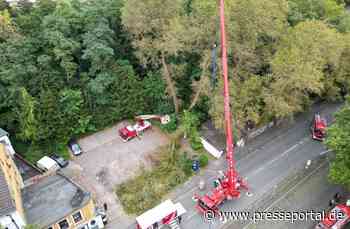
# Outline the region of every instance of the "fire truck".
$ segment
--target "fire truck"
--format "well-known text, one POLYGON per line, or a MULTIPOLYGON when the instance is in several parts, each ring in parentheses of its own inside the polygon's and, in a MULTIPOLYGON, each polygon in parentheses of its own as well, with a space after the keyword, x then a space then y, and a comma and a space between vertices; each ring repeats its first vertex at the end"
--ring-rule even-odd
POLYGON ((152 120, 152 119, 160 121, 161 124, 166 124, 170 122, 170 116, 168 115, 161 116, 159 115, 141 115, 135 117, 136 123, 133 125, 124 126, 123 128, 119 129, 119 135, 122 139, 125 143, 126 142, 136 137, 138 137, 145 131, 152 128, 152 125, 150 121, 147 120, 152 120))
POLYGON ((350 222, 350 211, 349 200, 347 204, 339 204, 334 207, 325 217, 322 221, 316 225, 315 229, 344 229, 346 225, 350 222))
POLYGON ((325 138, 326 134, 326 130, 327 124, 325 119, 321 117, 321 115, 317 113, 314 116, 313 122, 312 123, 311 130, 312 138, 316 140, 323 141, 325 138))
POLYGON ((170 200, 166 200, 157 206, 147 211, 141 215, 136 218, 137 229, 155 229, 162 228, 179 229, 180 224, 182 215, 186 213, 185 209, 180 202, 175 204, 170 200))

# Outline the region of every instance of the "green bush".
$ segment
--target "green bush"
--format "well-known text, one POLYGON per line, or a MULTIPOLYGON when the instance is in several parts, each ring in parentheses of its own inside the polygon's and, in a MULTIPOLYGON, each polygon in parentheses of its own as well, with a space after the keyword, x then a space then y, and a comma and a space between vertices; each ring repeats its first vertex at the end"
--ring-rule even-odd
POLYGON ((34 164, 45 155, 41 148, 35 145, 30 145, 26 153, 21 155, 31 163, 34 164))
POLYGON ((192 167, 192 160, 190 160, 187 156, 187 152, 184 152, 180 157, 180 158, 179 162, 182 170, 185 174, 185 175, 189 177, 190 176, 193 174, 192 167))
POLYGON ((71 155, 66 144, 60 144, 57 147, 57 151, 55 152, 61 156, 66 159, 70 159, 71 155))
POLYGON ((203 146, 199 138, 195 137, 191 137, 190 139, 190 143, 193 150, 197 151, 202 149, 203 147, 203 146))
POLYGON ((171 114, 170 117, 170 122, 168 124, 164 125, 160 125, 160 127, 162 130, 167 132, 170 133, 174 132, 177 128, 177 119, 175 114, 171 114))
POLYGON ((199 163, 201 168, 203 168, 207 166, 209 162, 209 159, 207 155, 203 153, 199 156, 199 163))
POLYGON ((203 96, 200 100, 198 104, 195 106, 194 106, 193 110, 196 115, 201 123, 205 122, 205 121, 209 120, 210 116, 209 117, 210 104, 210 100, 208 96, 203 96))
POLYGON ((160 164, 151 170, 149 171, 141 170, 140 175, 125 182, 116 188, 116 193, 125 211, 129 214, 140 214, 149 209, 157 205, 168 192, 178 185, 184 183, 192 173, 191 168, 191 162, 187 157, 185 153, 180 155, 175 147, 169 147, 159 154, 159 158, 160 164))
POLYGON ((190 143, 193 150, 197 151, 202 149, 203 147, 203 146, 201 142, 199 133, 197 129, 193 128, 192 129, 190 135, 190 143))

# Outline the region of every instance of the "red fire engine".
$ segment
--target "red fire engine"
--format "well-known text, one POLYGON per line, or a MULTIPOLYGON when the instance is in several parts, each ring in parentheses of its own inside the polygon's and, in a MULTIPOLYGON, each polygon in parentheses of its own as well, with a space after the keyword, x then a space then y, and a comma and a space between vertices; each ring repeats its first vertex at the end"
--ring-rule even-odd
POLYGON ((316 225, 315 229, 340 229, 344 228, 344 226, 350 222, 350 207, 346 204, 338 204, 330 211, 322 221, 316 225))
POLYGON ((220 0, 220 19, 221 41, 222 63, 222 67, 224 82, 224 110, 226 134, 226 157, 228 165, 228 168, 225 174, 221 174, 221 176, 215 182, 216 186, 212 192, 212 193, 207 194, 202 197, 195 194, 194 198, 197 202, 196 208, 202 213, 209 212, 218 213, 218 207, 226 200, 230 200, 235 198, 239 198, 241 193, 240 189, 242 188, 248 190, 247 184, 239 176, 235 168, 234 153, 234 148, 232 136, 232 129, 230 105, 229 85, 228 76, 227 51, 226 42, 225 26, 224 7, 224 0, 220 0))
POLYGON ((155 115, 141 115, 135 117, 136 122, 137 123, 133 125, 129 125, 119 129, 119 135, 122 139, 125 143, 126 142, 134 138, 139 136, 140 134, 149 129, 151 129, 152 125, 150 121, 146 121, 152 119, 157 120, 161 122, 161 124, 166 124, 170 121, 170 117, 167 115, 163 116, 155 115))
POLYGON ((137 228, 138 229, 156 229, 161 228, 165 225, 167 225, 171 227, 172 228, 179 228, 178 225, 179 225, 181 220, 181 216, 186 213, 186 211, 184 207, 179 203, 174 204, 171 200, 166 200, 157 206, 147 211, 141 215, 136 218, 137 228))
POLYGON ((316 114, 315 113, 314 118, 311 128, 312 138, 316 140, 323 141, 325 137, 326 133, 326 126, 327 128, 326 120, 319 115, 321 114, 316 114))

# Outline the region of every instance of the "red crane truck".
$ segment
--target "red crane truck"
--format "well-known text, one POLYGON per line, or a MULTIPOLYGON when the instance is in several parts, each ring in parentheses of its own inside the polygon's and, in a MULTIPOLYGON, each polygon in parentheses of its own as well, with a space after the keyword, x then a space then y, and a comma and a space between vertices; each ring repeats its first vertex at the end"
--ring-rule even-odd
POLYGON ((234 152, 234 148, 232 134, 232 130, 230 104, 229 86, 228 73, 227 54, 226 39, 225 24, 224 9, 224 0, 220 0, 220 19, 221 41, 222 63, 222 67, 224 82, 224 108, 226 140, 226 157, 228 165, 228 168, 225 174, 218 178, 216 182, 216 186, 211 193, 201 196, 195 194, 194 198, 197 202, 196 208, 202 213, 210 211, 214 213, 218 213, 219 207, 225 200, 229 200, 240 197, 241 191, 242 188, 248 190, 247 183, 242 180, 239 176, 235 168, 234 152))

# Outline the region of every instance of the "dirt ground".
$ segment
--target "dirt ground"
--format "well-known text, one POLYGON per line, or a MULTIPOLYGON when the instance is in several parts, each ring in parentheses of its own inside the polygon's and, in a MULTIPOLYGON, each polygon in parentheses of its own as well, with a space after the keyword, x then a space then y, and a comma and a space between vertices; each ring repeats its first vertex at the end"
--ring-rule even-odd
POLYGON ((145 132, 141 139, 135 138, 125 144, 119 137, 118 129, 128 123, 124 122, 100 132, 80 139, 79 142, 84 152, 82 155, 74 158, 64 172, 87 190, 91 192, 97 203, 100 207, 103 203, 107 203, 109 219, 110 223, 108 228, 115 228, 116 225, 129 225, 134 219, 133 215, 132 217, 125 215, 120 205, 114 192, 116 185, 121 183, 134 176, 142 165, 148 167, 151 163, 148 156, 154 152, 160 147, 166 145, 169 141, 166 135, 161 132, 156 126, 145 132))

